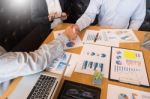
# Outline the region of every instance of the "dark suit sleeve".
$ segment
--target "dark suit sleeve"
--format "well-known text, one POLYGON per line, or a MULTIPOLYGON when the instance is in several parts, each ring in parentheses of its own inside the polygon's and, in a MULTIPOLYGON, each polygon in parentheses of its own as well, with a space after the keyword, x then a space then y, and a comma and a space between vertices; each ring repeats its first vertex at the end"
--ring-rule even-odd
POLYGON ((31 0, 31 18, 33 22, 40 24, 49 24, 53 21, 49 21, 48 18, 48 12, 46 2, 45 0, 31 0))

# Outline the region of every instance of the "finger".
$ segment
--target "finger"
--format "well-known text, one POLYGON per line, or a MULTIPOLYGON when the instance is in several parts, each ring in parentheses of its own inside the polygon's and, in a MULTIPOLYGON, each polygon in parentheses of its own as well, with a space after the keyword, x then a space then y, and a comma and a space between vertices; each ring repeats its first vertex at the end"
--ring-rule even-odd
POLYGON ((72 39, 73 40, 75 40, 77 37, 77 35, 74 35, 72 39))
POLYGON ((61 16, 64 17, 68 16, 67 15, 66 13, 62 12, 61 16))
POLYGON ((51 21, 51 17, 49 16, 48 15, 48 20, 51 21))
POLYGON ((57 18, 58 17, 58 13, 56 11, 54 14, 54 18, 57 18))
POLYGON ((72 27, 73 33, 76 33, 76 31, 74 27, 72 27))
POLYGON ((76 34, 78 33, 78 32, 73 24, 72 26, 71 29, 72 27, 72 32, 76 34))
POLYGON ((61 12, 58 12, 58 17, 61 17, 62 13, 61 15, 61 12))

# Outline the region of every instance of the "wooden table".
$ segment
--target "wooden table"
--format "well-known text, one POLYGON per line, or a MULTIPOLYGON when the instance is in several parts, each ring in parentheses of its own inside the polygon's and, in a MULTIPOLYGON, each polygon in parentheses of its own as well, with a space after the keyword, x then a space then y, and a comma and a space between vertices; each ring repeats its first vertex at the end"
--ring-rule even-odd
MULTIPOLYGON (((120 44, 121 49, 122 48, 125 48, 139 50, 143 51, 144 56, 147 69, 149 80, 150 78, 150 51, 149 51, 146 49, 140 47, 140 45, 144 37, 144 34, 147 32, 139 31, 135 31, 135 33, 140 41, 139 43, 134 43, 120 44)), ((134 89, 143 91, 150 92, 150 88, 146 88, 137 86, 132 86, 134 85, 127 84, 111 81, 107 79, 104 78, 104 79, 101 85, 97 86, 95 87, 97 87, 101 88, 102 92, 101 95, 101 99, 106 99, 107 97, 107 88, 108 84, 111 84, 125 87, 134 89)), ((90 75, 78 73, 74 72, 70 78, 68 77, 64 77, 64 79, 73 81, 78 82, 89 85, 94 86, 96 85, 93 85, 92 82, 92 76, 90 75)), ((10 95, 11 93, 17 85, 21 79, 21 77, 20 77, 16 79, 15 79, 13 83, 9 86, 8 90, 4 93, 3 98, 4 98, 10 95)), ((82 39, 84 35, 84 33, 86 29, 90 29, 95 30, 103 29, 106 27, 93 26, 91 26, 87 28, 82 31, 79 35, 81 38, 82 39)), ((64 24, 60 24, 53 30, 60 30, 64 29, 71 24, 66 24, 62 23, 64 24)), ((80 54, 80 53, 82 49, 82 47, 73 49, 66 50, 69 52, 76 53, 76 54, 80 54)), ((45 43, 47 43, 53 40, 54 37, 52 33, 51 33, 44 42, 45 43)))

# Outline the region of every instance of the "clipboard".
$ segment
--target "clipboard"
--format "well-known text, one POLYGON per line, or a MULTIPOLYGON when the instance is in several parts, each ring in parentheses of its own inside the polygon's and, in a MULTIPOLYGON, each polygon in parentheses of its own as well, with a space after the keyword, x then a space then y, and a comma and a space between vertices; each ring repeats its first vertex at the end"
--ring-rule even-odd
POLYGON ((139 86, 146 87, 150 87, 150 84, 148 76, 146 67, 145 62, 144 55, 143 57, 143 52, 138 50, 126 49, 124 48, 112 47, 111 52, 111 62, 109 70, 109 80, 125 83, 139 86))

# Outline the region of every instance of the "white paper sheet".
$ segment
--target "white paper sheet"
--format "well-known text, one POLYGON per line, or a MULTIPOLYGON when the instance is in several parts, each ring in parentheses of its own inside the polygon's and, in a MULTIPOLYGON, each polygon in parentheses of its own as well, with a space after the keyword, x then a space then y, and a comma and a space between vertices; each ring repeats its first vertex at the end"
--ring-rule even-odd
POLYGON ((95 70, 99 70, 102 71, 103 75, 104 73, 104 77, 108 78, 108 75, 110 63, 110 59, 111 47, 101 46, 89 44, 85 44, 83 48, 81 53, 80 60, 77 65, 75 69, 75 72, 78 72, 88 74, 93 75, 95 70))
POLYGON ((105 32, 98 31, 92 30, 87 30, 85 33, 83 40, 83 43, 96 44, 100 45, 109 46, 119 47, 119 43, 118 39, 116 35, 111 35, 113 34, 109 35, 105 32), (97 39, 96 40, 97 33, 98 35, 97 39))
POLYGON ((111 42, 109 41, 98 41, 94 44, 99 45, 106 46, 119 47, 119 43, 116 41, 111 42))
POLYGON ((73 73, 76 66, 79 60, 79 55, 77 54, 71 53, 71 57, 68 65, 64 75, 68 77, 71 77, 72 73, 73 73))
POLYGON ((150 92, 148 92, 140 91, 128 88, 118 86, 109 84, 108 87, 107 95, 107 99, 150 99, 150 92))
POLYGON ((66 66, 67 66, 66 70, 64 74, 64 76, 71 77, 72 74, 74 70, 79 58, 78 59, 79 55, 77 54, 66 52, 59 58, 58 58, 52 63, 51 68, 47 69, 48 71, 54 73, 59 74, 63 74, 63 72, 66 66))
POLYGON ((139 42, 139 41, 133 31, 129 29, 104 29, 100 30, 101 33, 105 33, 106 35, 110 40, 114 38, 119 40, 120 43, 124 43, 135 42, 139 42))
POLYGON ((86 43, 95 44, 109 46, 119 47, 119 43, 125 43, 134 42, 132 43, 136 42, 140 42, 139 41, 133 31, 128 29, 102 29, 98 31, 92 30, 88 30, 86 31, 83 39, 83 43, 86 43))
POLYGON ((143 56, 142 52, 140 51, 131 50, 118 48, 112 48, 112 50, 111 67, 110 78, 113 79, 123 82, 139 85, 142 85, 149 86, 149 84, 146 70, 143 56))
MULTIPOLYGON (((76 40, 70 41, 66 43, 65 48, 66 49, 76 48, 79 47, 83 46, 83 44, 79 36, 77 36, 76 40)), ((59 30, 61 31, 53 31, 54 35, 54 38, 56 38, 65 31, 63 30, 59 30)))

